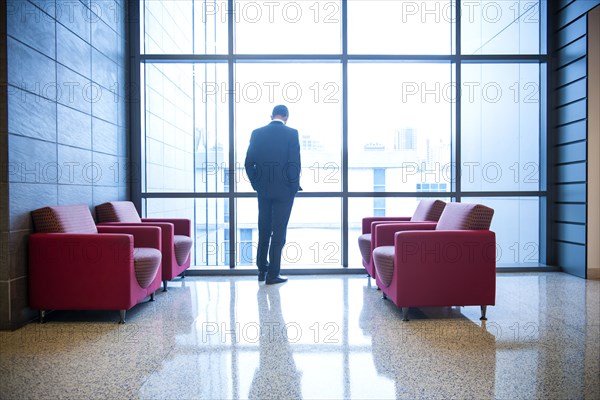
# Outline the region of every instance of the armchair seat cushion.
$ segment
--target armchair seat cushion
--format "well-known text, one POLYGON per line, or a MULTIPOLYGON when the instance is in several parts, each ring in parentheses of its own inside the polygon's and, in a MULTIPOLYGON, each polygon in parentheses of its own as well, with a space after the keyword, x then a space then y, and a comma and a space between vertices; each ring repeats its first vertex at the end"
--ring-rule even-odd
POLYGON ((175 257, 177 262, 180 266, 184 264, 188 258, 193 244, 193 241, 191 237, 183 235, 174 235, 174 247, 175 257))
POLYGON ((371 233, 366 233, 359 236, 358 241, 359 249, 361 253, 362 258, 368 263, 372 262, 371 261, 371 239, 372 241, 371 233))
POLYGON ((387 287, 391 284, 394 273, 394 266, 395 246, 378 246, 373 252, 374 263, 376 268, 376 272, 378 277, 383 284, 387 287))
POLYGON ((137 247, 139 248, 134 248, 133 256, 134 260, 134 270, 137 281, 140 286, 145 289, 152 283, 158 272, 162 256, 160 250, 153 248, 137 247))

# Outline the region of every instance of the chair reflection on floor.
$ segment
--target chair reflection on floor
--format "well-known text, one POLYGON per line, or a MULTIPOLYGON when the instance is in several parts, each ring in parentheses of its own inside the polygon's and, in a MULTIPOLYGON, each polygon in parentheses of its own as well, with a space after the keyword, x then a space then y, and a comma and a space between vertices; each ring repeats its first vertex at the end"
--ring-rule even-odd
POLYGON ((419 309, 426 316, 414 318, 411 324, 402 323, 401 311, 388 301, 382 308, 380 298, 365 285, 363 293, 363 309, 360 315, 360 325, 365 335, 371 336, 371 351, 375 368, 378 374, 391 380, 395 383, 396 398, 451 398, 478 399, 495 398, 496 386, 496 342, 495 331, 491 325, 488 332, 485 321, 473 321, 462 315, 457 307, 433 308, 419 309), (435 315, 435 319, 428 318, 435 315))
POLYGON ((251 399, 297 399, 302 398, 301 383, 301 374, 297 369, 295 364, 292 350, 286 334, 286 325, 282 313, 279 286, 267 286, 261 285, 257 294, 260 327, 259 352, 260 350, 259 366, 254 375, 248 396, 251 399))

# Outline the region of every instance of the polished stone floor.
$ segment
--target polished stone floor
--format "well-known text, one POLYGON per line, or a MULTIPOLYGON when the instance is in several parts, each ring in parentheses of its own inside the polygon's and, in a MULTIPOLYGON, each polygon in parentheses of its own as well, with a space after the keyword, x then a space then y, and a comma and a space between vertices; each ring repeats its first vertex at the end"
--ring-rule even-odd
POLYGON ((479 321, 479 307, 410 309, 410 322, 401 322, 401 313, 360 275, 340 276, 292 276, 286 284, 266 286, 249 277, 190 277, 170 283, 169 292, 157 294, 155 302, 142 303, 128 312, 126 325, 117 325, 117 312, 51 312, 45 325, 33 323, 13 332, 0 332, 0 399, 130 399, 236 399, 240 398, 385 399, 391 398, 422 399, 600 399, 600 282, 584 280, 560 273, 498 274, 497 280, 497 305, 488 309, 488 322, 479 321))

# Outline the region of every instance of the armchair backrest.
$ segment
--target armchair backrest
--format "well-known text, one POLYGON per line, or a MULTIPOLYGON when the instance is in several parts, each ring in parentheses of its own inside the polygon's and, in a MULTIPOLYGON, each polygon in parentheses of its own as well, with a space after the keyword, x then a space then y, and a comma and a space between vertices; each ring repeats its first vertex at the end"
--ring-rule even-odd
POLYGON ((480 204, 458 203, 447 203, 436 227, 436 230, 489 230, 494 212, 492 208, 480 204))
POLYGON ((442 213, 446 205, 445 201, 437 200, 433 200, 425 199, 420 201, 412 217, 411 216, 411 221, 415 221, 420 222, 429 221, 436 222, 439 220, 442 213))
POLYGON ((39 233, 79 233, 83 234, 98 233, 93 217, 87 205, 67 205, 63 206, 56 206, 40 208, 31 212, 34 224, 35 231, 39 233))
POLYGON ((114 201, 108 202, 96 206, 96 211, 98 222, 115 222, 136 223, 140 223, 141 221, 140 217, 133 203, 129 201, 114 201))

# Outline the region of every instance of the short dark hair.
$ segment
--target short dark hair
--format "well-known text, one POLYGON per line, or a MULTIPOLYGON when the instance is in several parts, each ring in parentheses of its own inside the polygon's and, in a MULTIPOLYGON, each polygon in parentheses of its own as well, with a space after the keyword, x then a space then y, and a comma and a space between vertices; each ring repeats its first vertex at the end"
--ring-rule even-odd
POLYGON ((272 112, 272 116, 277 116, 277 115, 285 117, 287 117, 289 116, 289 112, 287 107, 284 105, 279 105, 275 106, 272 112))

